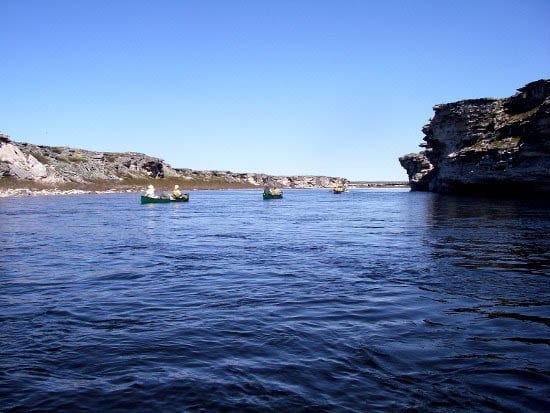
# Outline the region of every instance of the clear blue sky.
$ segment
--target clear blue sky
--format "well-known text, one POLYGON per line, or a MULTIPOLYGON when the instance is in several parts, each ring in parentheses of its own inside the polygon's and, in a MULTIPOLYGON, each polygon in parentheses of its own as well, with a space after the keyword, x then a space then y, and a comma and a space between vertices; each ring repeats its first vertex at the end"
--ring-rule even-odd
POLYGON ((528 81, 550 77, 550 1, 369 1, 365 0, 181 1, 54 1, 1 0, 0 5, 0 130, 18 140, 40 144, 79 147, 93 150, 142 152, 166 159, 172 166, 281 174, 326 174, 366 180, 403 180, 407 177, 397 161, 399 155, 417 151, 422 137, 421 128, 431 116, 433 104, 469 98, 509 96, 528 81))

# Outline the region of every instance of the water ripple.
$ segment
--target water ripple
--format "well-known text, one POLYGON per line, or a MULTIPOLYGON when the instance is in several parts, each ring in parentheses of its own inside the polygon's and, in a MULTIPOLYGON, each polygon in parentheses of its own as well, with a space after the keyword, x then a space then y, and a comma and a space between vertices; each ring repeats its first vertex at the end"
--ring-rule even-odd
POLYGON ((546 411, 550 384, 549 328, 550 213, 545 203, 533 201, 443 197, 437 195, 375 190, 356 191, 337 197, 325 191, 288 191, 281 202, 263 202, 255 191, 195 192, 187 205, 139 205, 135 195, 80 196, 59 198, 0 199, 1 234, 0 284, 0 410, 13 411, 188 411, 546 411))

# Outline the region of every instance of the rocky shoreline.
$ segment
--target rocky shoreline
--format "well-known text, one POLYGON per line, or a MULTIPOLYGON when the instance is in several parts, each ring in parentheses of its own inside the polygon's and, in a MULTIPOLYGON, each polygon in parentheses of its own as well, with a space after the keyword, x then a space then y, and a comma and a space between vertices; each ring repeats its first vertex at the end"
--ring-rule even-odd
POLYGON ((546 194, 550 192, 550 80, 542 79, 528 84, 511 97, 502 99, 488 98, 467 100, 434 106, 434 115, 422 129, 425 136, 421 145, 424 151, 403 156, 398 160, 408 173, 411 190, 445 193, 502 194, 518 195, 531 194, 546 194))
MULTIPOLYGON (((48 196, 71 195, 94 194, 120 193, 121 191, 114 189, 112 190, 102 191, 80 190, 76 189, 66 190, 54 189, 50 189, 32 190, 28 188, 18 188, 16 189, 10 189, 0 190, 0 198, 14 198, 36 196, 48 196)), ((130 190, 122 191, 123 192, 134 192, 136 191, 130 190)))
POLYGON ((221 189, 260 188, 266 185, 288 188, 328 188, 349 183, 346 178, 322 176, 275 176, 259 173, 240 173, 228 171, 204 170, 195 170, 184 168, 174 168, 163 160, 145 154, 130 152, 120 153, 91 151, 66 147, 55 147, 12 141, 9 136, 0 134, 0 196, 14 196, 117 192, 138 192, 151 183, 161 190, 168 190, 176 183, 184 190, 199 189, 221 189))
MULTIPOLYGON (((115 187, 108 189, 65 189, 56 187, 48 188, 34 188, 30 187, 0 188, 0 198, 14 198, 44 196, 59 196, 74 195, 97 194, 132 193, 139 194, 143 192, 145 186, 137 187, 115 187)), ((361 184, 352 183, 348 184, 350 189, 409 189, 409 184, 401 182, 370 182, 361 184)), ((188 187, 183 189, 186 191, 205 190, 228 190, 232 189, 251 190, 259 190, 258 186, 241 186, 239 187, 230 185, 225 187, 219 186, 201 187, 200 185, 195 188, 188 187)), ((162 185, 157 188, 161 191, 169 191, 168 185, 162 185)), ((293 188, 296 189, 323 189, 320 187, 312 187, 310 188, 293 188)))
POLYGON ((377 189, 382 188, 386 189, 397 188, 410 188, 409 184, 408 182, 394 181, 350 181, 347 187, 354 189, 377 189))

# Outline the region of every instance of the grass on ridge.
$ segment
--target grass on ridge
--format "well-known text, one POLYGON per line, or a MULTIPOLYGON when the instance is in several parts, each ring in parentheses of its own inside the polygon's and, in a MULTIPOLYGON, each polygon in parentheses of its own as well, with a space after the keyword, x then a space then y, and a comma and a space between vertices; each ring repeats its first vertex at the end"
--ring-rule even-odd
POLYGON ((222 179, 214 178, 207 180, 194 179, 189 180, 173 177, 167 178, 127 178, 120 181, 110 180, 102 180, 80 183, 76 182, 56 183, 52 184, 41 182, 26 180, 22 180, 11 178, 0 178, 0 190, 15 189, 29 189, 34 191, 45 190, 74 190, 97 191, 119 190, 120 191, 144 191, 148 185, 153 184, 157 191, 163 191, 172 190, 175 184, 179 185, 181 190, 206 189, 235 189, 258 188, 260 187, 249 183, 235 182, 228 182, 222 179))

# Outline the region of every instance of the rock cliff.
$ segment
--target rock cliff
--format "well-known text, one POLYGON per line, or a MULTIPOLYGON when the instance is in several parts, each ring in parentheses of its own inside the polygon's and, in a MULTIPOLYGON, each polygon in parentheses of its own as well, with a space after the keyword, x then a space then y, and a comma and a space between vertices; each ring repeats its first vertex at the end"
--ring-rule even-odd
POLYGON ((330 187, 348 181, 342 178, 321 176, 273 176, 255 173, 238 173, 227 171, 202 171, 174 168, 161 159, 138 153, 125 153, 97 152, 65 147, 54 147, 15 142, 6 135, 0 134, 0 178, 12 178, 16 180, 32 181, 46 184, 87 183, 111 181, 113 184, 138 179, 154 179, 172 178, 191 181, 219 182, 229 186, 233 184, 253 186, 272 185, 288 188, 330 187))
POLYGON ((11 141, 6 135, 0 135, 0 177, 10 177, 18 179, 54 183, 77 182, 86 182, 102 180, 121 180, 125 178, 140 178, 144 177, 161 178, 172 176, 177 176, 177 172, 162 160, 138 153, 123 153, 95 152, 65 147, 53 147, 36 145, 11 141))
POLYGON ((412 190, 448 193, 506 193, 513 194, 550 192, 550 80, 538 80, 520 88, 514 96, 502 99, 476 99, 438 105, 433 108, 435 113, 428 124, 423 127, 424 141, 420 146, 426 148, 422 152, 403 156, 398 159, 407 172, 412 190))

